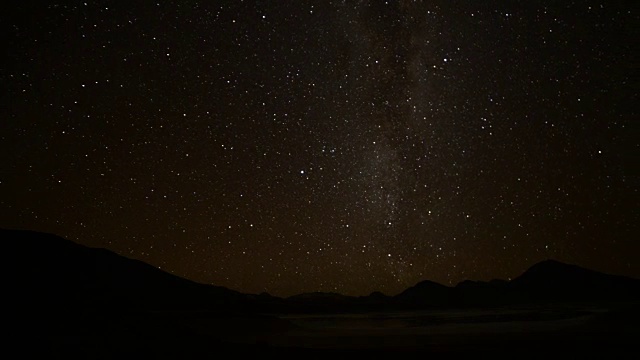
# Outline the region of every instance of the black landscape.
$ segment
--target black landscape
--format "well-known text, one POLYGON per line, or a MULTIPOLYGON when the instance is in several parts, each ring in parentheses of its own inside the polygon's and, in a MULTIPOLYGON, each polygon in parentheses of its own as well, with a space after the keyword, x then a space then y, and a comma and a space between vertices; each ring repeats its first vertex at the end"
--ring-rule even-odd
POLYGON ((310 293, 281 298, 265 294, 243 294, 226 288, 201 284, 177 277, 137 260, 131 260, 107 250, 86 247, 52 234, 17 230, 1 230, 4 293, 7 300, 5 329, 20 340, 31 342, 25 353, 43 353, 49 356, 94 358, 120 358, 132 356, 171 358, 189 356, 216 356, 227 350, 237 354, 306 355, 405 353, 450 354, 558 355, 633 354, 638 336, 640 279, 609 275, 552 260, 537 263, 512 281, 494 280, 489 282, 465 281, 450 287, 426 280, 392 297, 378 292, 362 297, 345 296, 335 293, 310 293))

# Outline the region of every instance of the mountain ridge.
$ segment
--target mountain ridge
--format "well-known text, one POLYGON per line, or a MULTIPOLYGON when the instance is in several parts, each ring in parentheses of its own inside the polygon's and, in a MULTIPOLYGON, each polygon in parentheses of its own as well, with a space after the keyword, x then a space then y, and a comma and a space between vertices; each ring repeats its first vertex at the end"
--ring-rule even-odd
POLYGON ((246 312, 362 311, 385 309, 492 306, 531 302, 576 301, 623 301, 640 299, 640 280, 623 276, 611 275, 550 259, 534 264, 519 276, 510 281, 495 279, 488 282, 465 280, 451 287, 429 280, 424 280, 391 297, 377 291, 365 296, 351 296, 330 292, 303 293, 284 298, 266 294, 246 294, 220 286, 199 283, 173 275, 141 261, 124 257, 106 249, 87 247, 56 235, 25 230, 11 230, 1 229, 0 233, 4 241, 5 254, 12 254, 2 260, 5 266, 10 265, 4 274, 17 273, 16 277, 6 279, 6 283, 13 283, 18 286, 13 289, 18 303, 37 303, 37 299, 47 299, 53 306, 61 308, 76 307, 139 309, 210 311, 224 313, 229 311, 246 312))

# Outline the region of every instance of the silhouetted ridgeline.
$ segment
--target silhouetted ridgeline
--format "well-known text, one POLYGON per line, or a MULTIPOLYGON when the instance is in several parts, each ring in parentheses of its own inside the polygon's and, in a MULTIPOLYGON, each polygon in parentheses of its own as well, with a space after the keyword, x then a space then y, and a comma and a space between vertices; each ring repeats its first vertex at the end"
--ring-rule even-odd
POLYGON ((302 294, 283 299, 266 294, 247 295, 222 287, 200 284, 169 274, 143 262, 126 258, 107 250, 86 247, 54 235, 28 231, 0 230, 3 247, 4 274, 10 301, 21 308, 30 307, 44 311, 65 309, 69 310, 180 311, 217 313, 221 314, 271 312, 334 312, 465 307, 489 307, 502 305, 569 302, 574 303, 622 303, 640 301, 640 280, 625 277, 609 275, 551 260, 544 261, 533 266, 520 276, 511 281, 494 280, 489 282, 463 281, 453 288, 425 280, 395 296, 387 296, 377 291, 368 296, 354 297, 331 293, 314 293, 302 294))
POLYGON ((247 296, 240 293, 221 287, 200 284, 169 274, 143 262, 126 258, 104 249, 89 248, 54 235, 28 231, 1 230, 3 263, 6 268, 4 274, 11 285, 11 299, 22 306, 50 307, 55 310, 68 309, 88 309, 103 310, 110 309, 133 310, 174 310, 207 311, 218 310, 226 312, 238 309, 246 310, 247 296))
POLYGON ((232 350, 238 353, 252 353, 265 350, 263 346, 247 344, 240 347, 234 344, 235 339, 252 339, 261 334, 277 334, 294 327, 288 322, 274 317, 256 314, 252 297, 222 287, 200 284, 169 274, 143 262, 126 258, 107 250, 88 248, 54 235, 28 231, 0 230, 2 242, 3 288, 4 306, 3 329, 21 344, 20 351, 25 357, 42 358, 174 358, 199 358, 203 353, 210 357, 217 353, 232 350))

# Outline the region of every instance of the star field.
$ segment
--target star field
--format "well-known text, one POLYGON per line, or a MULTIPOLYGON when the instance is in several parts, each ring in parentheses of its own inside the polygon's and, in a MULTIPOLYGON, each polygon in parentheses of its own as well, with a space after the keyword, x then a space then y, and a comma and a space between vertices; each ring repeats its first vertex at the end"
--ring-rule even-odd
POLYGON ((362 296, 376 289, 392 295, 426 278, 448 285, 467 279, 510 278, 539 260, 554 258, 607 272, 639 277, 637 139, 637 70, 632 57, 638 35, 637 14, 623 2, 322 1, 98 2, 69 1, 53 4, 22 2, 9 4, 1 16, 5 48, 0 76, 4 88, 0 100, 0 226, 53 232, 88 246, 104 247, 196 281, 225 286, 242 292, 287 295, 311 291, 331 291, 362 296))

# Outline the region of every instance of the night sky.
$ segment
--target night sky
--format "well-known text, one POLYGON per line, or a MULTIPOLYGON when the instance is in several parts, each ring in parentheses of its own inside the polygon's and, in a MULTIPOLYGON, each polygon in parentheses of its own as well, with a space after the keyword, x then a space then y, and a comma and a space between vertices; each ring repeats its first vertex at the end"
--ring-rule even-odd
POLYGON ((362 296, 376 290, 393 295, 425 278, 451 286, 465 279, 513 278, 537 261, 552 258, 611 273, 640 277, 638 173, 638 67, 634 57, 640 26, 631 2, 569 1, 237 1, 192 1, 12 2, 3 5, 1 21, 4 48, 0 70, 0 227, 48 231, 91 247, 104 247, 187 278, 250 293, 266 292, 282 296, 316 290, 362 296))

